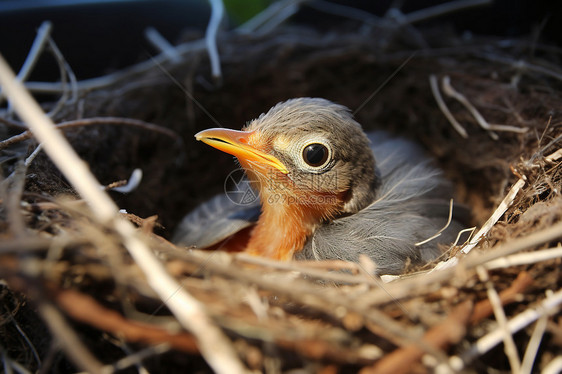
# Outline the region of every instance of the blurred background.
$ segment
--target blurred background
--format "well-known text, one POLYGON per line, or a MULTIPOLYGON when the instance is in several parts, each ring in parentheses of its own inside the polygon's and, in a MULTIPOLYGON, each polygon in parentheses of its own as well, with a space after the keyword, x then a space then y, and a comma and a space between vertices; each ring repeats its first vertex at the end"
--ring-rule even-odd
MULTIPOLYGON (((79 80, 101 75, 146 59, 156 52, 147 44, 143 32, 148 27, 154 27, 173 44, 187 30, 193 30, 203 35, 210 15, 210 4, 204 0, 0 0, 0 51, 16 70, 21 66, 34 39, 36 30, 42 21, 49 20, 54 24, 53 37, 73 69, 79 80)), ((543 41, 562 46, 562 2, 553 0, 495 0, 491 6, 472 9, 446 16, 447 21, 459 32, 506 37, 512 37, 538 33, 543 41)), ((348 5, 381 16, 392 6, 400 8, 404 14, 448 1, 440 0, 335 0, 330 2, 348 5)), ((231 28, 244 22, 267 7, 273 1, 267 0, 224 0, 229 19, 223 27, 231 28)), ((346 21, 341 17, 327 15, 304 5, 291 22, 310 25, 323 29, 333 28, 346 21)), ((29 80, 56 80, 60 74, 55 64, 39 64, 29 80)), ((444 23, 442 19, 424 22, 437 22, 444 23)))

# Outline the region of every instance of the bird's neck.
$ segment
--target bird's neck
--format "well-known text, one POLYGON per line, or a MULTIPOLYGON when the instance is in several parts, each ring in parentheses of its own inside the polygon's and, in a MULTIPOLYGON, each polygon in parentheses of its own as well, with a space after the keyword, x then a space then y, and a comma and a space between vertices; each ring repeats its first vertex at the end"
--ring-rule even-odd
POLYGON ((302 250, 308 238, 321 223, 336 216, 342 204, 341 197, 335 194, 319 195, 313 195, 299 198, 295 196, 289 197, 283 195, 277 201, 278 195, 262 195, 262 212, 248 242, 247 251, 252 254, 280 260, 290 260, 295 252, 302 250))

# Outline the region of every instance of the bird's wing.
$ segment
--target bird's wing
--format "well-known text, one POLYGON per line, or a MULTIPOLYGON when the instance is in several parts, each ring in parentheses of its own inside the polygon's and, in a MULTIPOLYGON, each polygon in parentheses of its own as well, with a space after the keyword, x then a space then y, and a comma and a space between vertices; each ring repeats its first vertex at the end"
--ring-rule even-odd
POLYGON ((451 185, 431 163, 418 146, 404 139, 393 138, 384 133, 369 133, 382 182, 374 202, 364 209, 355 214, 337 219, 318 228, 307 242, 304 249, 297 256, 298 258, 317 259, 342 259, 356 262, 360 254, 368 255, 378 266, 377 273, 382 274, 400 273, 408 261, 412 263, 423 263, 440 255, 437 243, 448 243, 453 241, 461 225, 454 220, 438 239, 427 244, 415 246, 415 244, 431 237, 444 227, 449 214, 449 198, 453 195, 451 185))
POLYGON ((232 235, 254 224, 258 219, 260 212, 259 198, 248 204, 236 204, 225 194, 219 194, 208 201, 200 205, 187 215, 183 219, 178 226, 172 239, 174 243, 189 246, 194 246, 198 248, 206 248, 218 243, 232 235))

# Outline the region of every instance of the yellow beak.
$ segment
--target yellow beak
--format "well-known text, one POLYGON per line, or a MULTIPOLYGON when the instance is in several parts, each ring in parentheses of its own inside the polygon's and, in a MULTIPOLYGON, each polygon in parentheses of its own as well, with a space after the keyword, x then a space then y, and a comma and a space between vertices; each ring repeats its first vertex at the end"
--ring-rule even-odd
POLYGON ((275 157, 248 145, 250 137, 255 132, 249 132, 218 128, 214 128, 199 132, 195 136, 196 139, 224 152, 231 154, 240 159, 268 165, 273 167, 284 174, 288 174, 289 172, 283 163, 275 157))

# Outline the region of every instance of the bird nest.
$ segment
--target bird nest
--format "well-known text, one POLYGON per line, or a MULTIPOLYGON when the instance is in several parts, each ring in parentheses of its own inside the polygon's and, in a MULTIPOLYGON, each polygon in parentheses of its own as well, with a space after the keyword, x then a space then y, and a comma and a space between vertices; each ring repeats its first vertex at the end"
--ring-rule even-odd
POLYGON ((78 83, 46 31, 45 43, 58 58, 64 78, 55 84, 28 82, 29 90, 43 93, 43 107, 121 210, 118 218, 107 218, 86 195, 74 191, 75 181, 37 147, 39 142, 24 132, 20 121, 5 108, 0 129, 5 139, 1 144, 4 178, 0 192, 1 344, 3 366, 20 372, 123 371, 147 370, 151 372, 219 371, 310 372, 483 372, 560 370, 562 345, 561 200, 562 75, 558 51, 528 40, 462 39, 442 28, 414 29, 389 23, 371 24, 364 20, 359 24, 352 22, 336 32, 318 32, 309 28, 258 24, 255 28, 219 34, 220 68, 204 40, 188 35, 178 46, 132 68, 78 83), (225 178, 234 167, 231 158, 205 148, 193 139, 195 132, 212 126, 240 127, 279 101, 302 96, 323 97, 348 106, 366 129, 382 129, 420 142, 456 184, 456 200, 472 209, 474 228, 436 262, 398 277, 375 277, 369 258, 359 262, 279 262, 241 254, 202 251, 176 247, 167 240, 183 215, 210 196, 222 192, 225 178), (133 189, 131 172, 141 168, 143 178, 133 189))

